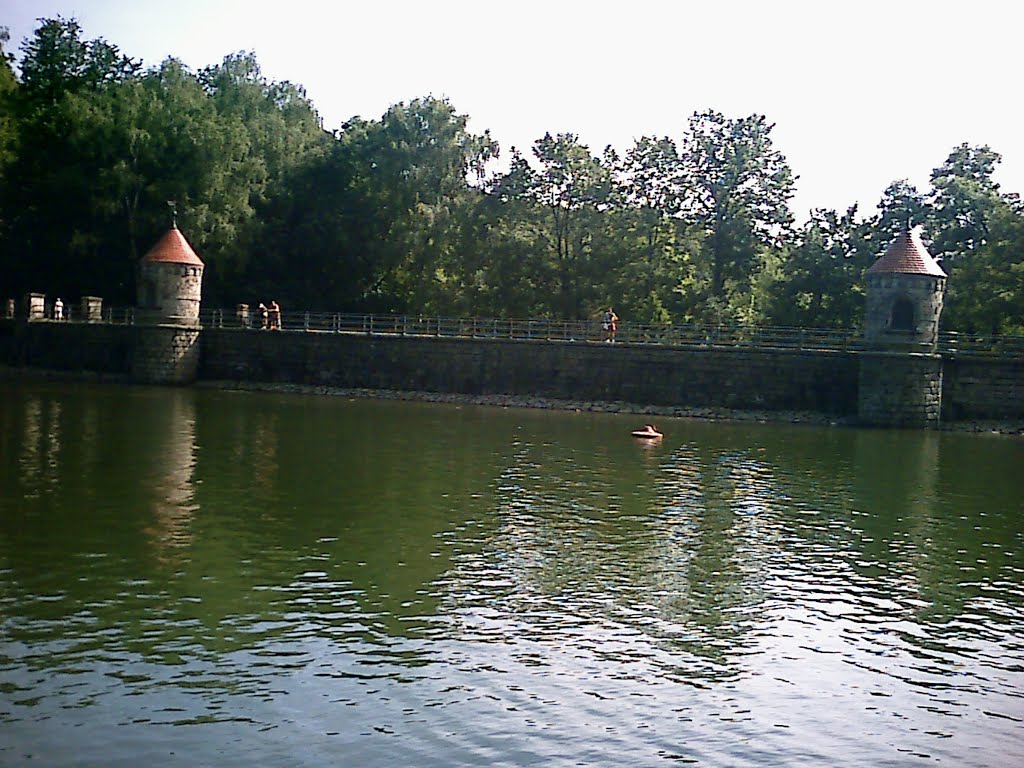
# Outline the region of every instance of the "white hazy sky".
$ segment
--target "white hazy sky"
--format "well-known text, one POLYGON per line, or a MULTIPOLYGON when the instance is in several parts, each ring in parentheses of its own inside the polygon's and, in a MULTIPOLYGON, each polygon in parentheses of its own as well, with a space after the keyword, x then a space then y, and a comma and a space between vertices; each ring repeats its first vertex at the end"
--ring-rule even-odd
POLYGON ((1024 6, 1012 0, 855 0, 763 0, 583 2, 572 0, 364 0, 360 2, 197 0, 0 0, 0 25, 11 29, 10 50, 19 56, 22 42, 33 33, 38 18, 76 18, 86 39, 102 38, 150 67, 173 55, 195 71, 240 50, 255 52, 265 78, 302 84, 330 130, 354 115, 376 120, 393 104, 428 95, 448 98, 458 112, 469 116, 472 132, 490 131, 506 155, 513 145, 526 152, 543 133, 573 132, 597 154, 608 144, 623 152, 640 136, 682 137, 690 114, 712 108, 736 119, 759 112, 775 124, 772 139, 799 178, 792 210, 802 220, 813 206, 840 209, 858 202, 861 215, 872 214, 887 184, 905 178, 924 192, 930 174, 958 144, 988 145, 1004 157, 995 177, 1005 192, 1024 193, 1024 136, 1020 78, 1024 6))

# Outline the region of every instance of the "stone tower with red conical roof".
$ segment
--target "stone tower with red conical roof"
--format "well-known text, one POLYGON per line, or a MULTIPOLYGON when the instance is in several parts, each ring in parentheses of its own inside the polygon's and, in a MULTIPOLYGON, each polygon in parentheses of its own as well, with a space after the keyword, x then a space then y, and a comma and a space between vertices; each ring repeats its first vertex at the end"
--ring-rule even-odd
POLYGON ((174 384, 188 384, 195 381, 198 369, 200 329, 199 316, 204 265, 175 224, 139 262, 137 278, 136 338, 133 346, 132 373, 135 380, 145 383, 174 384))
POLYGON ((137 316, 146 321, 167 322, 179 324, 198 324, 204 265, 175 224, 139 262, 137 293, 138 307, 137 316))
POLYGON ((874 348, 934 350, 938 337, 939 319, 942 309, 947 275, 925 247, 916 231, 907 227, 866 272, 867 288, 867 305, 865 315, 865 342, 874 348))
POLYGON ((947 275, 925 247, 917 233, 909 225, 866 272, 867 298, 864 325, 865 348, 860 365, 858 397, 858 413, 861 424, 879 426, 937 427, 940 419, 942 388, 942 357, 935 353, 947 275))

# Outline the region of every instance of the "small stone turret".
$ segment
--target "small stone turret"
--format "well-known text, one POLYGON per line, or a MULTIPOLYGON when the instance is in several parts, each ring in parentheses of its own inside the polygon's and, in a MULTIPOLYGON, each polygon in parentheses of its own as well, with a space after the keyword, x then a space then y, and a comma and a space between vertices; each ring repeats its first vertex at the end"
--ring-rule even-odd
POLYGON ((136 321, 136 336, 133 349, 132 376, 139 382, 166 384, 188 384, 195 380, 198 368, 200 327, 199 320, 202 280, 204 265, 175 224, 141 260, 138 269, 136 321))
POLYGON ((142 322, 169 323, 181 325, 198 325, 204 265, 177 227, 173 226, 140 261, 138 272, 137 299, 138 303, 137 318, 142 322))
POLYGON ((866 272, 867 296, 864 331, 865 348, 860 365, 858 395, 858 418, 864 425, 906 427, 937 427, 940 419, 942 391, 942 357, 935 352, 947 276, 922 243, 917 233, 908 226, 887 250, 866 272))
POLYGON ((885 349, 901 348, 906 349, 933 350, 937 341, 947 275, 928 252, 917 233, 908 227, 867 271, 867 305, 865 315, 865 342, 870 348, 885 349))

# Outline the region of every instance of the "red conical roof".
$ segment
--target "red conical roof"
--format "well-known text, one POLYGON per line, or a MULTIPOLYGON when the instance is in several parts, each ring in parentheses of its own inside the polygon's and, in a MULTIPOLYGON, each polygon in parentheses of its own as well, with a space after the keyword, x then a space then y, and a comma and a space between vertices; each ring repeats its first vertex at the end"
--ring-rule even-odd
POLYGON ((187 264, 204 266, 203 262, 196 254, 185 238, 175 226, 167 232, 147 254, 143 257, 142 261, 153 262, 187 264))
POLYGON ((915 274, 939 277, 948 277, 935 260, 928 252, 917 233, 911 230, 907 229, 897 237, 885 253, 867 270, 867 274, 878 273, 890 273, 915 274))

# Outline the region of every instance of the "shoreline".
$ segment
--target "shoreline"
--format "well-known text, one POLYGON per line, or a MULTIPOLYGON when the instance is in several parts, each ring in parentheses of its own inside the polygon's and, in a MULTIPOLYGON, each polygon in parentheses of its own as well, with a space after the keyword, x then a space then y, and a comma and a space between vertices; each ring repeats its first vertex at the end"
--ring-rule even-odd
MULTIPOLYGON (((209 380, 197 382, 195 387, 228 391, 251 391, 382 400, 396 400, 445 404, 598 413, 617 413, 723 422, 806 425, 823 427, 860 428, 855 417, 804 411, 757 411, 711 407, 661 406, 636 404, 620 401, 580 401, 532 396, 500 395, 474 395, 415 391, 333 387, 329 386, 209 380)), ((1024 437, 1024 421, 994 420, 972 420, 941 423, 935 431, 1024 437)))
MULTIPOLYGON (((533 396, 503 395, 474 395, 416 391, 334 387, 330 386, 220 380, 199 380, 190 387, 231 391, 246 391, 384 400, 396 400, 445 404, 599 413, 617 413, 718 422, 785 424, 845 428, 859 428, 856 417, 805 411, 758 411, 705 406, 656 406, 617 401, 581 401, 533 396)), ((72 372, 19 368, 0 365, 0 380, 51 381, 74 381, 126 385, 135 385, 127 376, 86 372, 72 372)), ((1024 420, 998 420, 977 419, 951 422, 941 422, 935 431, 1024 437, 1024 420)))

